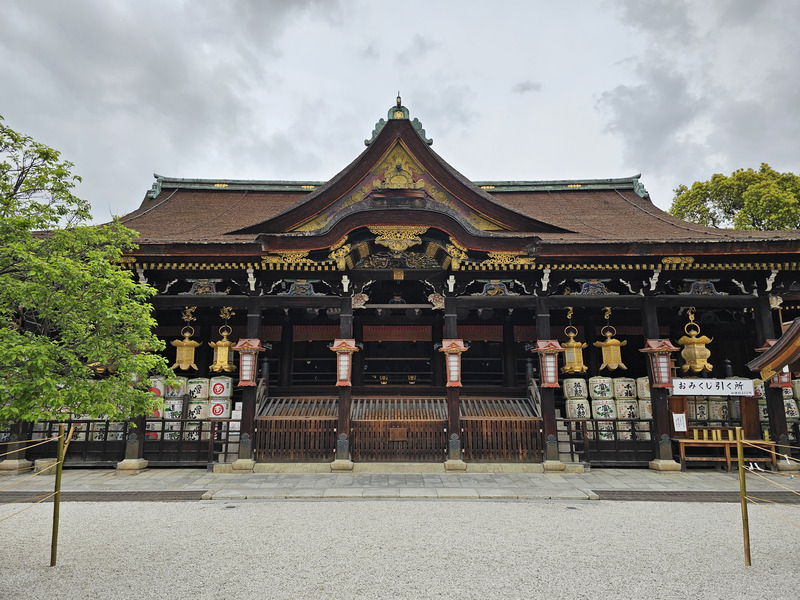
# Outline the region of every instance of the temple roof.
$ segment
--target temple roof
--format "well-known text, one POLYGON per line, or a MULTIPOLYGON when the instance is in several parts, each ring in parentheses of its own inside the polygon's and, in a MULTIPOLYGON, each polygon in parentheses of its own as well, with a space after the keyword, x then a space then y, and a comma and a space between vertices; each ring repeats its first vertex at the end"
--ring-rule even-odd
POLYGON ((409 120, 408 110, 399 103, 389 111, 388 121, 379 121, 365 150, 328 182, 188 179, 159 176, 137 210, 122 217, 123 223, 140 233, 140 244, 234 244, 253 243, 322 246, 373 220, 376 224, 399 223, 432 223, 450 235, 463 235, 479 246, 496 248, 503 240, 534 239, 541 244, 573 245, 673 243, 683 244, 736 243, 800 240, 799 231, 765 232, 709 228, 682 221, 656 208, 637 175, 623 178, 546 181, 470 181, 433 151, 418 120, 409 120))

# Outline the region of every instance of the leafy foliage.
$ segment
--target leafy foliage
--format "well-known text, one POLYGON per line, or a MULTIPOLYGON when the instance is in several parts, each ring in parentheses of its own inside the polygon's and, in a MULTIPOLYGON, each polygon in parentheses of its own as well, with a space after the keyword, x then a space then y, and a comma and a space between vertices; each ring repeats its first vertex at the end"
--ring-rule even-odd
POLYGON ((715 173, 709 181, 696 182, 689 188, 684 185, 678 187, 669 212, 675 216, 691 222, 714 227, 731 227, 744 230, 780 230, 800 228, 800 176, 790 173, 779 173, 763 162, 758 171, 740 169, 727 176, 715 173))
POLYGON ((115 419, 148 413, 159 401, 148 391, 147 378, 152 374, 171 375, 164 358, 157 354, 165 345, 153 334, 152 308, 148 300, 156 291, 135 281, 119 264, 123 252, 133 249, 136 233, 116 221, 103 226, 88 226, 89 204, 71 193, 80 179, 71 173, 72 163, 61 160, 59 152, 7 127, 0 119, 0 422, 47 419, 66 419, 70 413, 115 419))

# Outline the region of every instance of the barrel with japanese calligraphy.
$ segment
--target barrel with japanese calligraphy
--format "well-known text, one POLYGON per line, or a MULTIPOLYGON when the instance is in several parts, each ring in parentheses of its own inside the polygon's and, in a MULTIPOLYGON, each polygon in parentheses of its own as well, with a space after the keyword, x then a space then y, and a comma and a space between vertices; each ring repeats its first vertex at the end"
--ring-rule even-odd
POLYGON ((166 391, 165 386, 165 382, 163 377, 151 377, 150 380, 149 391, 158 397, 164 397, 166 391))
POLYGON ((791 380, 791 385, 793 392, 793 397, 797 399, 800 399, 800 379, 795 379, 791 380))
POLYGON ((192 399, 198 399, 207 400, 209 397, 209 378, 194 378, 187 381, 187 392, 192 399))
POLYGON ((759 398, 765 398, 765 389, 764 382, 759 379, 753 379, 754 389, 754 397, 759 398))
POLYGON ((640 399, 638 402, 639 414, 639 418, 643 420, 652 420, 653 417, 652 412, 652 401, 649 399, 640 399))
POLYGON ((612 378, 596 376, 598 377, 593 377, 588 380, 589 386, 589 394, 592 400, 613 400, 613 382, 612 378))
POLYGON ((638 402, 634 399, 629 400, 615 400, 616 409, 617 417, 619 419, 631 420, 639 418, 638 411, 638 402))
POLYGON ((765 397, 759 397, 758 400, 758 404, 759 420, 762 422, 769 422, 769 414, 767 405, 767 401, 765 397))
POLYGON ((709 421, 709 405, 708 401, 706 397, 697 397, 695 400, 695 419, 698 421, 709 421))
POLYGON ((217 397, 230 397, 232 394, 232 378, 225 376, 218 376, 210 378, 210 396, 217 397))
POLYGON ((633 421, 617 421, 616 424, 619 440, 633 440, 633 421))
POLYGON ((165 391, 165 398, 177 398, 182 396, 186 394, 186 390, 187 378, 183 377, 175 377, 175 384, 167 387, 165 391))
POLYGON ((639 399, 648 400, 651 398, 650 386, 648 377, 640 377, 636 379, 637 395, 639 399))
POLYGON ((709 398, 708 408, 709 410, 709 420, 714 421, 720 421, 724 422, 729 420, 729 411, 728 400, 724 397, 713 396, 709 398))
POLYGON ((566 400, 567 416, 570 419, 587 419, 591 418, 591 413, 589 401, 584 398, 576 398, 566 400))
POLYGON ((800 413, 798 410, 798 405, 793 398, 784 399, 785 412, 787 420, 795 421, 800 419, 800 413))
POLYGON ((780 389, 782 389, 783 397, 785 399, 790 399, 794 397, 793 394, 793 389, 790 387, 784 387, 780 389))
POLYGON ((187 419, 208 419, 208 400, 191 399, 188 404, 188 410, 187 419))
POLYGON ((639 440, 651 441, 650 425, 650 421, 637 421, 635 427, 635 438, 639 440))
POLYGON ((569 400, 574 399, 586 399, 588 396, 588 389, 586 380, 578 378, 568 378, 563 381, 563 389, 564 397, 569 400))
POLYGON ((636 383, 635 379, 622 377, 623 378, 613 378, 613 384, 614 396, 616 400, 635 400, 636 396, 636 383))
POLYGON ((230 418, 231 412, 231 405, 230 398, 226 397, 211 397, 209 401, 209 419, 226 419, 230 418))

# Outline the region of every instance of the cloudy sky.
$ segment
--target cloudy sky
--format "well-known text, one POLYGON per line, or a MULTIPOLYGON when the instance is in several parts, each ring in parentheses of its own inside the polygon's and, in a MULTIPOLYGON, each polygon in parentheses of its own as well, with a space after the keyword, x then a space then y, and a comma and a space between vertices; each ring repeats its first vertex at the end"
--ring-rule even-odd
POLYGON ((92 203, 98 223, 137 208, 157 172, 166 176, 240 179, 327 180, 360 153, 377 120, 385 116, 399 90, 412 116, 420 119, 437 152, 466 176, 475 180, 526 180, 624 177, 639 173, 657 206, 669 208, 675 186, 767 162, 780 171, 800 172, 800 0, 494 0, 296 0, 127 0, 0 0, 0 112, 8 125, 60 150, 84 179, 77 192, 92 203))

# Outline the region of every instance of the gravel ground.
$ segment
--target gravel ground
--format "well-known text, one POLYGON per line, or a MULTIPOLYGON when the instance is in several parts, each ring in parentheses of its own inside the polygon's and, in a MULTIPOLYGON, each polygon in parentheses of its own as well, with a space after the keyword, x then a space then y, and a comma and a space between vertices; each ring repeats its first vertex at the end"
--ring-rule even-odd
MULTIPOLYGON (((753 567, 744 568, 740 507, 735 504, 585 501, 516 502, 359 500, 355 501, 122 502, 62 504, 58 567, 48 567, 52 505, 38 505, 0 524, 0 598, 217 598, 661 598, 747 598, 796 599, 800 556, 799 527, 783 519, 800 523, 800 506, 772 506, 782 517, 753 506, 750 510, 753 567)), ((27 505, 0 505, 0 519, 27 505)))

